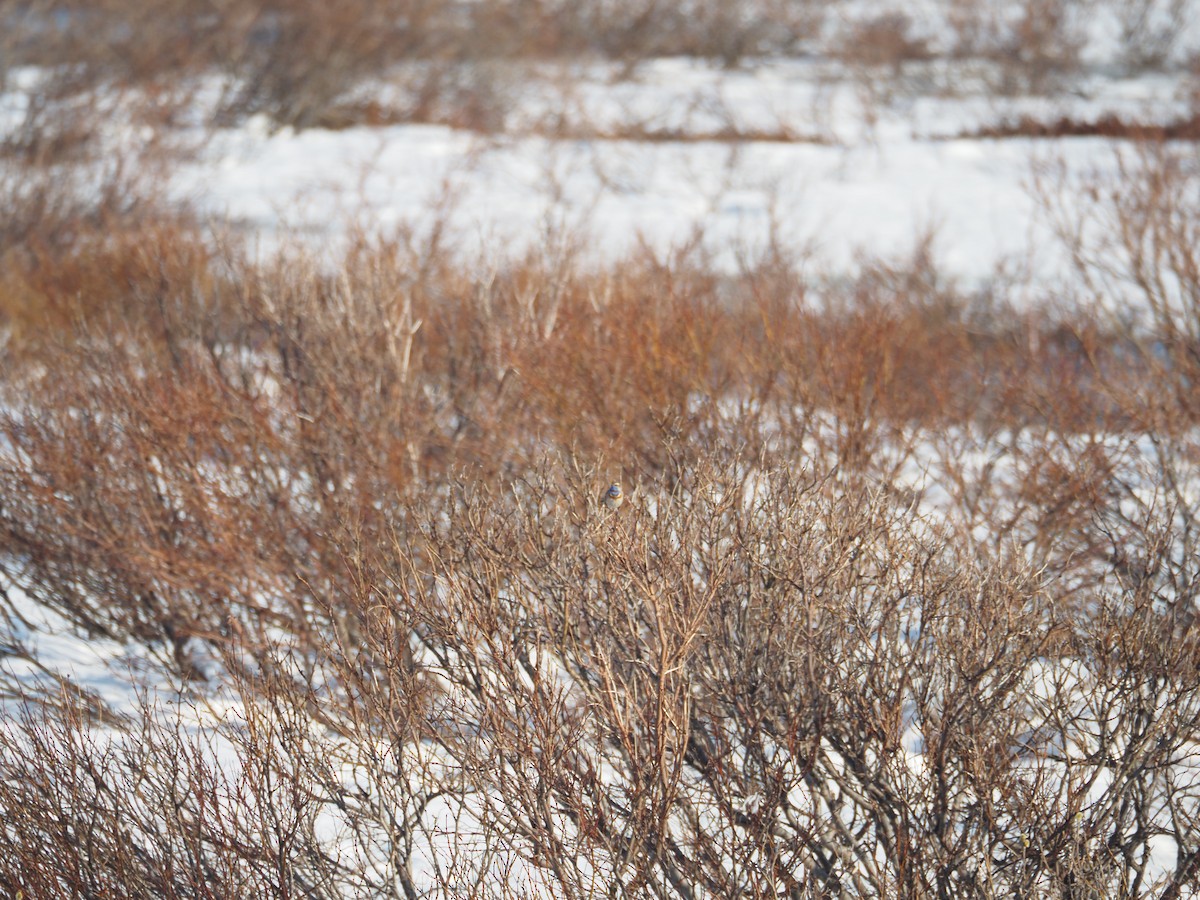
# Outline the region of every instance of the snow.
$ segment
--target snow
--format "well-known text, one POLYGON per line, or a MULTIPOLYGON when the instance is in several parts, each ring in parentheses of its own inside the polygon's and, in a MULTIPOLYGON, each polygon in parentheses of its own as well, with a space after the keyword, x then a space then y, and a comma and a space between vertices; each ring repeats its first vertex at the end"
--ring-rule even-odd
POLYGON ((60 685, 68 685, 99 700, 117 715, 130 714, 137 710, 145 676, 151 672, 156 680, 163 682, 162 672, 155 670, 148 648, 83 634, 61 616, 29 597, 17 587, 9 585, 4 592, 16 615, 6 615, 8 626, 3 636, 4 651, 0 651, 0 711, 4 713, 9 703, 22 701, 24 695, 35 696, 44 691, 56 694, 60 685))
POLYGON ((881 256, 904 254, 930 229, 939 234, 939 260, 949 273, 981 283, 1002 263, 1035 253, 1035 265, 1044 276, 1061 272, 1066 264, 1028 189, 1033 159, 1062 157, 1072 170, 1112 170, 1114 142, 1105 139, 997 140, 962 137, 983 127, 1031 116, 1050 122, 1063 115, 1090 121, 1106 114, 1163 122, 1182 113, 1180 78, 1156 74, 1126 81, 1092 74, 1071 96, 993 98, 980 92, 939 98, 903 94, 874 110, 847 80, 822 87, 828 67, 810 63, 774 63, 743 72, 726 72, 688 60, 665 60, 645 68, 636 82, 611 84, 611 72, 591 68, 575 74, 584 80, 569 99, 553 93, 542 76, 520 91, 511 134, 481 136, 427 124, 271 133, 260 121, 217 133, 199 160, 177 175, 173 189, 212 217, 236 223, 261 237, 309 233, 317 245, 330 246, 351 223, 386 230, 404 226, 422 233, 440 216, 447 216, 465 259, 502 246, 517 256, 541 239, 547 227, 579 231, 597 258, 618 258, 639 240, 664 253, 702 229, 719 265, 735 268, 740 254, 762 249, 773 234, 792 245, 813 248, 817 262, 835 271, 847 271, 866 248, 881 256), (553 114, 599 133, 673 128, 702 137, 727 128, 747 133, 785 129, 825 141, 642 141, 599 137, 555 139, 526 132, 553 114))
MULTIPOLYGON (((1164 122, 1185 112, 1180 78, 1162 73, 1124 79, 1094 72, 1069 97, 992 97, 964 82, 961 94, 934 95, 955 76, 936 63, 907 70, 903 84, 861 81, 824 63, 776 60, 740 72, 676 58, 643 65, 633 81, 613 82, 613 70, 597 65, 522 74, 526 81, 507 86, 516 99, 504 135, 476 135, 434 124, 276 132, 264 118, 215 132, 200 155, 173 175, 172 194, 195 204, 205 217, 242 228, 266 251, 298 234, 333 254, 352 226, 426 233, 443 217, 463 259, 521 254, 555 232, 579 236, 593 261, 614 260, 641 241, 663 254, 701 230, 717 264, 732 269, 776 239, 810 254, 814 263, 831 272, 851 272, 868 248, 875 257, 906 254, 928 233, 935 234, 938 263, 953 276, 982 284, 1008 262, 1032 259, 1033 274, 1049 280, 1064 274, 1066 261, 1028 188, 1035 160, 1061 157, 1072 171, 1114 171, 1114 141, 1097 138, 1047 140, 971 138, 978 128, 1023 117, 1094 119, 1108 113, 1164 122), (722 130, 800 135, 805 140, 715 140, 722 130), (682 131, 698 140, 636 140, 638 131, 682 131), (563 125, 564 138, 549 137, 542 125, 552 119, 563 125)), ((31 689, 49 673, 86 688, 118 712, 134 713, 145 698, 146 680, 169 696, 179 689, 149 663, 153 650, 83 635, 19 591, 8 592, 25 623, 10 635, 29 652, 0 657, 0 674, 31 689)), ((10 73, 9 93, 0 98, 0 129, 13 128, 36 73, 10 73)), ((461 828, 448 804, 439 804, 429 814, 431 834, 461 828)), ((918 774, 923 736, 914 721, 902 737, 908 761, 918 774)), ((932 506, 947 500, 921 466, 911 480, 932 506)), ((195 715, 197 729, 245 715, 234 702, 215 719, 195 715)), ((319 825, 334 840, 346 840, 341 823, 331 818, 319 825)), ((419 862, 419 878, 433 878, 432 848, 419 862)), ((757 793, 746 798, 746 812, 753 815, 764 799, 757 793)), ((980 448, 972 448, 980 468, 994 461, 980 448)), ((1176 847, 1165 842, 1155 846, 1167 862, 1176 847)), ((352 782, 357 776, 351 760, 340 773, 352 782)), ((227 766, 237 765, 227 747, 219 751, 227 766)), ((533 874, 510 860, 532 882, 533 874)))

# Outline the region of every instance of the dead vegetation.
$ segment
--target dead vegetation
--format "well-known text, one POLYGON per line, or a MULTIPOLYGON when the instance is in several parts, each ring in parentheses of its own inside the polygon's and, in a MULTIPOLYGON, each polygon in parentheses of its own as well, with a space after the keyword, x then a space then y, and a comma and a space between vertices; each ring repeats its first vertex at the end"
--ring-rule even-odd
POLYGON ((1077 250, 1081 274, 1144 291, 1149 320, 1134 325, 1080 306, 1020 312, 946 282, 927 248, 905 261, 868 265, 852 283, 818 282, 770 256, 731 278, 686 255, 665 261, 645 252, 598 272, 549 256, 477 271, 414 239, 364 240, 331 272, 294 257, 256 265, 175 222, 95 241, 31 243, 20 272, 46 320, 28 323, 6 346, 0 489, 5 581, 85 633, 141 643, 186 686, 184 710, 147 707, 141 720, 103 728, 59 698, 9 722, 0 749, 0 882, 11 895, 320 896, 723 895, 792 896, 1056 894, 1128 883, 1131 896, 1195 890, 1200 842, 1193 747, 1200 718, 1195 545, 1191 215, 1166 199, 1187 196, 1190 174, 1168 153, 1127 162, 1127 189, 1093 208, 1125 226, 1123 244, 1077 250), (616 513, 597 502, 612 479, 631 496, 616 513), (220 685, 237 702, 219 715, 206 698, 220 685))
POLYGON ((1107 114, 1093 119, 1080 119, 1065 115, 1049 121, 1026 116, 977 129, 960 137, 1001 139, 1016 137, 1051 138, 1078 137, 1102 137, 1123 140, 1144 142, 1185 141, 1192 142, 1200 140, 1200 116, 1192 115, 1163 123, 1141 122, 1130 120, 1114 114, 1107 114))
POLYGON ((1012 6, 987 0, 949 0, 927 12, 923 23, 902 10, 881 10, 865 16, 812 0, 744 0, 736 5, 710 0, 681 4, 650 0, 488 0, 466 3, 438 0, 267 0, 236 4, 177 0, 3 0, 0 4, 0 55, 7 70, 36 65, 47 75, 32 95, 17 149, 45 158, 70 151, 84 138, 79 108, 118 91, 138 96, 152 116, 178 120, 209 87, 219 86, 208 124, 224 125, 262 114, 280 128, 343 127, 385 119, 444 123, 485 132, 503 131, 512 100, 504 86, 514 73, 540 62, 605 61, 616 64, 618 77, 632 77, 647 59, 686 56, 733 68, 755 60, 801 55, 840 60, 874 104, 911 92, 905 68, 945 59, 983 63, 990 91, 1054 94, 1071 88, 1087 67, 1083 57, 1089 16, 1112 18, 1124 66, 1130 71, 1170 70, 1187 64, 1194 49, 1179 44, 1195 0, 1024 0, 1012 6), (413 101, 391 108, 373 96, 381 84, 399 85, 413 101))
MULTIPOLYGON (((776 246, 732 274, 713 270, 698 246, 664 257, 644 248, 609 266, 582 266, 566 242, 503 265, 474 264, 413 233, 361 237, 337 263, 319 265, 299 247, 259 261, 159 199, 168 153, 110 157, 99 181, 62 177, 97 161, 86 115, 75 132, 36 119, 5 148, 23 175, 0 184, 8 214, 0 225, 0 573, 5 658, 22 659, 18 596, 53 613, 78 634, 138 647, 178 689, 120 717, 64 680, 6 685, 0 741, 0 890, 9 897, 521 897, 1188 896, 1200 890, 1200 630, 1196 471, 1200 327, 1197 173, 1190 151, 1151 140, 1122 158, 1119 186, 1047 165, 1037 189, 1075 263, 1078 295, 1016 306, 1003 281, 970 292, 943 275, 930 240, 902 260, 865 260, 853 277, 833 279, 794 263, 776 246), (617 511, 599 501, 613 480, 628 497, 617 511)), ((238 81, 227 108, 313 125, 370 66, 310 83, 292 44, 335 55, 354 4, 245 6, 238 81)), ((160 64, 123 55, 127 9, 116 1, 84 10, 113 48, 61 47, 131 82, 160 64)), ((179 34, 201 71, 222 51, 225 8, 185 7, 197 20, 179 34)), ((875 22, 873 66, 902 65, 927 49, 903 22, 875 22)), ((512 54, 536 38, 548 54, 570 38, 527 23, 568 14, 536 3, 508 13, 512 54)), ((445 7, 408 2, 404 28, 438 33, 445 7)), ((693 24, 734 41, 713 6, 693 24)), ((716 54, 728 63, 764 44, 748 39, 716 54)), ((646 2, 633 11, 652 24, 675 8, 646 2)), ((25 4, 2 13, 35 17, 58 7, 25 4)))

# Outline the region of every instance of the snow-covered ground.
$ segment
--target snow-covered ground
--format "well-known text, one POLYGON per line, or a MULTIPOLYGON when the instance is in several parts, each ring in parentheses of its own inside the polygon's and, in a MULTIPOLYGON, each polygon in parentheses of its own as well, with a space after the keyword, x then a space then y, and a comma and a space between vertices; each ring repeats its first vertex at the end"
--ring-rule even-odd
MULTIPOLYGON (((614 70, 600 65, 515 72, 505 87, 513 102, 502 133, 482 135, 435 125, 362 126, 340 130, 274 131, 264 119, 216 131, 174 175, 170 189, 217 224, 232 223, 265 249, 299 234, 316 247, 336 249, 352 227, 426 230, 443 221, 465 260, 518 255, 560 233, 578 237, 595 262, 618 257, 640 241, 663 253, 701 232, 718 265, 733 268, 774 240, 812 257, 813 264, 833 273, 849 270, 868 251, 874 257, 905 254, 932 231, 940 266, 971 283, 985 281, 1006 263, 1026 267, 1046 283, 1064 274, 1066 262, 1028 186, 1036 162, 1061 158, 1071 171, 1115 171, 1117 142, 1101 138, 980 139, 972 133, 1026 116, 1050 122, 1064 116, 1088 122, 1110 113, 1141 122, 1168 122, 1188 112, 1181 78, 1164 74, 1127 79, 1099 73, 1084 79, 1070 96, 995 98, 971 77, 934 63, 866 79, 824 63, 779 60, 731 72, 686 59, 643 64, 633 80, 614 80, 614 70)), ((60 619, 13 591, 23 622, 13 635, 29 654, 0 651, 0 672, 19 684, 57 676, 94 692, 119 712, 136 710, 141 680, 147 673, 144 648, 77 635, 60 619)), ((20 97, 8 96, 0 110, 20 110, 20 97)))
POLYGON ((179 172, 173 188, 214 218, 238 223, 270 247, 272 235, 306 233, 318 244, 335 243, 348 224, 386 231, 402 225, 421 231, 438 218, 447 219, 465 257, 520 253, 555 231, 572 230, 598 258, 619 256, 639 240, 661 252, 680 244, 702 229, 719 265, 730 266, 762 249, 770 237, 813 254, 815 263, 843 271, 867 250, 876 257, 908 253, 925 233, 935 232, 939 261, 949 272, 973 281, 989 278, 1000 264, 1031 259, 1035 272, 1052 277, 1065 264, 1028 188, 1035 162, 1061 158, 1073 171, 1112 170, 1116 142, 1100 138, 984 139, 970 137, 980 129, 1029 117, 1050 123, 1064 116, 1090 122, 1110 113, 1134 122, 1167 122, 1185 113, 1181 78, 1155 74, 1128 80, 1093 74, 1067 97, 993 97, 970 77, 931 63, 900 76, 876 73, 871 85, 822 63, 775 62, 731 72, 690 60, 667 59, 644 65, 633 82, 617 82, 607 67, 514 72, 512 108, 503 135, 480 135, 427 124, 273 133, 264 119, 217 133, 197 161, 179 172), (697 140, 635 140, 638 134, 692 134, 697 140), (711 139, 731 134, 790 136, 792 140, 711 139), (552 127, 566 139, 543 136, 552 127), (921 94, 951 89, 954 95, 921 94))

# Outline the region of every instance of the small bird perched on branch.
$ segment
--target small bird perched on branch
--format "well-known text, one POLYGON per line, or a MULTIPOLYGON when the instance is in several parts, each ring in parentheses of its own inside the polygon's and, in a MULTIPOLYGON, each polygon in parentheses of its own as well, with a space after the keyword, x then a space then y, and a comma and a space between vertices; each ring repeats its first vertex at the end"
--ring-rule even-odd
POLYGON ((609 510, 614 511, 620 508, 624 501, 624 495, 621 487, 619 483, 614 482, 608 488, 602 496, 602 501, 605 507, 609 510))

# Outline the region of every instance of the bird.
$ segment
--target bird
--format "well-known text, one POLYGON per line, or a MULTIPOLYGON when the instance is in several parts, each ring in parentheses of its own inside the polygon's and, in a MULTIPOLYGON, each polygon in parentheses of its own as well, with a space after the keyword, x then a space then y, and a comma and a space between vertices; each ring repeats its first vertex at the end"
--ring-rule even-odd
POLYGON ((624 495, 620 484, 614 481, 602 495, 602 501, 605 507, 609 510, 614 511, 620 508, 624 501, 624 495))

